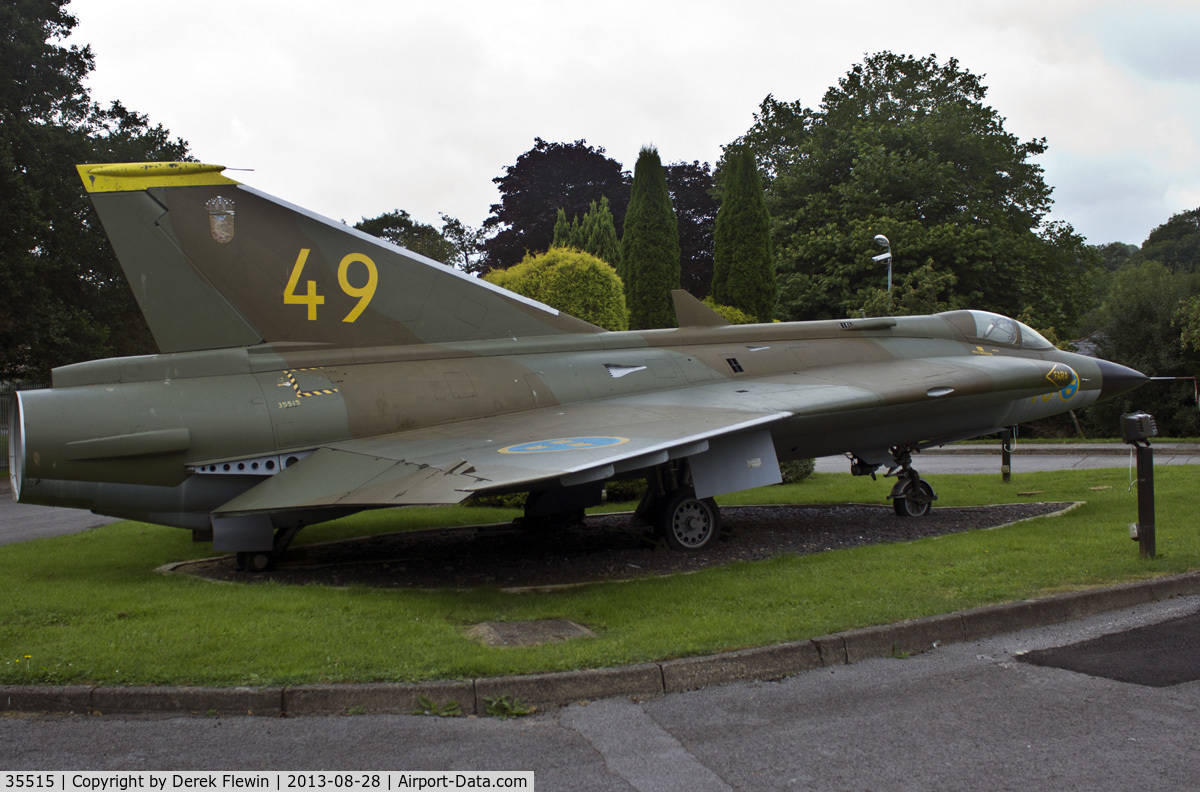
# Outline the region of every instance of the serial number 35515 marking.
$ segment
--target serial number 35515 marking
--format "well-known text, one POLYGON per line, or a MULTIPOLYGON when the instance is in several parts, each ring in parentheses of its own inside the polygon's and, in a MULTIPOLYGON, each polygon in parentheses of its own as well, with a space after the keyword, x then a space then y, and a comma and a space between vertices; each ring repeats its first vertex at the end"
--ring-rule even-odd
MULTIPOLYGON (((378 269, 372 259, 362 253, 351 253, 343 257, 338 266, 338 284, 347 296, 358 299, 358 303, 341 321, 347 323, 354 323, 367 307, 374 297, 378 283, 378 269), (349 271, 352 264, 360 264, 366 269, 366 283, 362 286, 354 286, 349 279, 349 271)), ((318 306, 325 304, 325 297, 318 293, 316 280, 306 280, 306 292, 301 294, 296 291, 299 285, 301 274, 308 256, 310 249, 301 249, 289 276, 283 295, 283 302, 287 305, 307 305, 307 321, 318 321, 318 306)))

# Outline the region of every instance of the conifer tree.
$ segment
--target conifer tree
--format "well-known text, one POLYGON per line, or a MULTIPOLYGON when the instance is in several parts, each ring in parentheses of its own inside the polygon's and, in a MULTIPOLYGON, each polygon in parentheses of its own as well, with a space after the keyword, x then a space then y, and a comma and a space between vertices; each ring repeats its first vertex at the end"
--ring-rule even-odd
POLYGON ((620 243, 616 231, 614 218, 609 206, 608 197, 602 197, 599 203, 592 202, 581 226, 580 248, 605 261, 619 271, 621 267, 620 243))
POLYGON ((559 208, 554 229, 552 247, 571 247, 598 257, 618 270, 620 262, 620 242, 616 232, 615 222, 606 197, 602 197, 599 203, 592 201, 586 214, 582 219, 577 215, 568 223, 565 209, 559 208))
POLYGON ((721 177, 723 192, 714 230, 714 262, 711 294, 717 303, 737 308, 755 317, 761 322, 771 322, 774 313, 777 285, 770 241, 769 217, 765 202, 761 179, 751 151, 744 147, 737 147, 729 152, 721 177))
POLYGON ((676 325, 669 291, 680 288, 680 249, 676 216, 671 203, 663 168, 657 149, 645 146, 640 152, 634 175, 621 244, 622 266, 620 272, 625 285, 626 299, 630 314, 629 329, 669 327, 676 325))
POLYGON ((567 221, 565 209, 561 207, 557 210, 557 216, 553 231, 553 238, 551 243, 551 247, 569 247, 573 245, 572 236, 572 223, 567 221))

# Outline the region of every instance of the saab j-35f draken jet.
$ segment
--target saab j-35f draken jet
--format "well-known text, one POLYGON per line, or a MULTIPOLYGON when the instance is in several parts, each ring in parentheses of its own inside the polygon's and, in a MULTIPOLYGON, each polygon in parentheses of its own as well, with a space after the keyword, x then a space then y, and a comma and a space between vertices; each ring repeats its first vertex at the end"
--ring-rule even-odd
POLYGON ((682 290, 673 293, 678 328, 613 333, 259 192, 223 175, 223 167, 193 163, 82 165, 78 168, 162 354, 81 363, 55 369, 52 388, 18 393, 10 431, 10 476, 16 499, 191 529, 252 569, 267 567, 301 527, 366 509, 414 504, 454 504, 482 494, 526 492, 529 520, 572 514, 599 502, 608 480, 644 476, 650 485, 638 512, 676 549, 704 548, 720 531, 716 495, 780 481, 779 460, 847 453, 856 474, 870 474, 884 464, 897 480, 889 495, 899 516, 922 516, 936 496, 912 466, 912 452, 1067 411, 1129 390, 1147 379, 1130 368, 1058 350, 1030 327, 1000 315, 963 309, 938 315, 732 326, 682 290))

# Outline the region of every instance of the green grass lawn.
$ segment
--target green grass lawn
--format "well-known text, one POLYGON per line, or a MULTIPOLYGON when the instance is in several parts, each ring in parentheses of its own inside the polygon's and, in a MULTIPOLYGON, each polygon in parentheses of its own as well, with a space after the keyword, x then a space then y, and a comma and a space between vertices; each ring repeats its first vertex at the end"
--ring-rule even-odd
MULTIPOLYGON (((1156 470, 1158 559, 1142 561, 1127 528, 1136 518, 1136 492, 1128 492, 1129 474, 1124 468, 1017 475, 1009 486, 990 476, 940 475, 934 482, 942 505, 972 505, 1038 499, 1088 502, 1064 516, 919 541, 744 563, 668 578, 591 585, 552 593, 512 594, 489 590, 431 592, 212 582, 154 572, 162 563, 209 555, 208 545, 193 545, 186 531, 127 522, 76 535, 0 547, 0 683, 49 683, 273 685, 336 681, 415 681, 620 665, 795 640, 858 627, 1200 568, 1200 533, 1195 520, 1197 470, 1164 466, 1156 470), (463 638, 463 628, 480 621, 567 618, 592 628, 597 637, 532 648, 490 648, 463 638)), ((298 544, 424 526, 507 520, 513 511, 459 508, 373 512, 305 530, 298 544)), ((722 504, 883 502, 890 483, 834 474, 815 476, 801 484, 766 488, 721 498, 722 504)))

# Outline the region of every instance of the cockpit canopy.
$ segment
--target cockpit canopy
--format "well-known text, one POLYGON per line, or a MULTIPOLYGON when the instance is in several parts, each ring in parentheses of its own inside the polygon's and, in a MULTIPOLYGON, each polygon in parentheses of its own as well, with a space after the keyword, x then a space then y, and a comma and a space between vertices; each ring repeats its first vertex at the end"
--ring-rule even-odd
POLYGON ((968 337, 981 342, 1033 350, 1045 350, 1054 348, 1053 344, 1036 331, 1023 323, 1001 315, 984 311, 971 310, 960 312, 973 322, 973 332, 970 328, 971 322, 958 323, 968 337))

